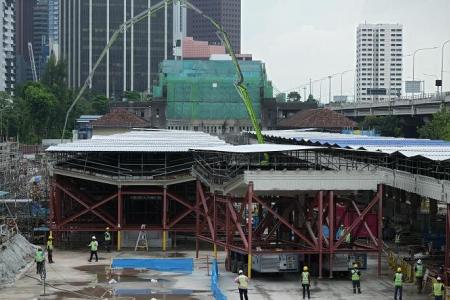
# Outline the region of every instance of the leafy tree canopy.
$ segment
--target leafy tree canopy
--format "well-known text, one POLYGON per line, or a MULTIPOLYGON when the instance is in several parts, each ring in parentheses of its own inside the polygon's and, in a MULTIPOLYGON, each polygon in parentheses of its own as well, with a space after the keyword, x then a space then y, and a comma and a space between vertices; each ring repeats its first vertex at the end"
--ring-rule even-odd
POLYGON ((435 139, 450 140, 450 112, 445 109, 441 110, 441 111, 434 114, 431 121, 418 129, 418 133, 421 138, 435 139))
POLYGON ((403 136, 403 131, 401 122, 399 118, 394 116, 367 116, 359 125, 360 128, 369 130, 376 129, 374 130, 383 136, 399 137, 403 136))

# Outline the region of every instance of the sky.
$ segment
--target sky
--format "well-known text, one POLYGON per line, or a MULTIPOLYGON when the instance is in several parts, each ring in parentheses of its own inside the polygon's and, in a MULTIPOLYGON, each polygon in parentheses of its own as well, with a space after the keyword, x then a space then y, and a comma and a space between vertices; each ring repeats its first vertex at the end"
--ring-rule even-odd
MULTIPOLYGON (((403 25, 404 40, 403 55, 413 53, 416 49, 428 47, 438 47, 438 49, 418 52, 416 56, 415 69, 415 79, 425 80, 425 92, 436 92, 434 85, 435 75, 440 77, 441 65, 441 49, 443 42, 450 39, 450 0, 242 0, 242 53, 252 53, 254 60, 262 60, 266 65, 267 73, 277 90, 283 92, 304 85, 311 79, 317 80, 330 75, 356 68, 356 27, 362 23, 398 23, 403 25)), ((444 67, 449 73, 444 73, 444 90, 450 91, 450 43, 445 48, 445 60, 444 67)), ((354 72, 348 72, 343 77, 343 95, 353 95, 354 72)), ((412 56, 403 58, 403 80, 412 80, 412 56)), ((332 79, 332 95, 340 94, 340 74, 332 79)), ((328 80, 323 80, 322 85, 322 98, 328 98, 328 80)), ((313 94, 318 99, 320 85, 318 80, 313 87, 313 94)), ((303 88, 299 89, 303 97, 303 88)))

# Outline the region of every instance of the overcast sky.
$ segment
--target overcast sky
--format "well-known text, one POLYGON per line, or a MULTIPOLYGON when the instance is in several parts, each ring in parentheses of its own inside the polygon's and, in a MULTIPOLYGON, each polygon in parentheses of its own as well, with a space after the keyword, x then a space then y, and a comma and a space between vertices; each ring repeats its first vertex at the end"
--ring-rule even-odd
MULTIPOLYGON (((435 91, 434 78, 423 74, 440 76, 441 64, 441 47, 443 42, 450 39, 450 0, 242 0, 242 53, 253 53, 253 59, 265 61, 269 77, 279 91, 284 91, 299 86, 312 79, 319 79, 328 75, 355 68, 356 60, 356 26, 361 23, 403 23, 404 33, 404 55, 411 53, 418 48, 439 46, 436 50, 420 52, 416 55, 415 77, 426 80, 425 88, 427 92, 435 91)), ((404 57, 404 65, 403 80, 412 79, 412 57, 404 57)), ((353 81, 354 73, 347 73, 344 77, 344 94, 353 94, 353 81)), ((446 47, 446 57, 444 69, 450 72, 450 42, 446 47)), ((333 94, 339 94, 340 86, 340 75, 332 81, 333 85, 332 90, 333 94)), ((445 90, 450 91, 450 73, 444 73, 444 83, 445 90)), ((323 82, 322 99, 328 94, 328 81, 323 82)), ((319 83, 315 83, 313 91, 317 98, 319 93, 319 83)))

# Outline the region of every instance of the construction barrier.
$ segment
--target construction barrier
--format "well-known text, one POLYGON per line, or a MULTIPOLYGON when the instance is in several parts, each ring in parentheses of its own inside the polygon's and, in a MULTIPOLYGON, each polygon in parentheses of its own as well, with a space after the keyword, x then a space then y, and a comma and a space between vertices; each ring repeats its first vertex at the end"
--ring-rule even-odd
POLYGON ((211 290, 213 294, 213 297, 217 300, 227 300, 227 297, 224 295, 219 286, 219 279, 218 264, 216 259, 213 259, 212 263, 212 267, 211 286, 211 290))
POLYGON ((173 272, 192 273, 193 269, 193 259, 187 258, 172 258, 168 259, 164 258, 159 259, 155 258, 148 259, 142 258, 113 258, 111 265, 112 269, 147 269, 152 270, 173 272))

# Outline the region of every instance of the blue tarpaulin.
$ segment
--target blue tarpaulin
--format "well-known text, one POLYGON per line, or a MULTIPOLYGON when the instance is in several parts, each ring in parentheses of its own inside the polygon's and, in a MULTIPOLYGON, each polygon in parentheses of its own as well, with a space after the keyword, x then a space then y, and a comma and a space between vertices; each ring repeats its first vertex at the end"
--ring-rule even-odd
POLYGON ((192 273, 193 269, 193 258, 174 258, 168 259, 160 258, 162 259, 154 258, 114 258, 112 262, 112 268, 135 269, 145 269, 161 271, 177 272, 192 273))
POLYGON ((227 300, 227 297, 224 295, 219 286, 219 278, 218 265, 217 260, 214 259, 212 265, 211 287, 211 290, 213 294, 213 297, 217 300, 227 300))

